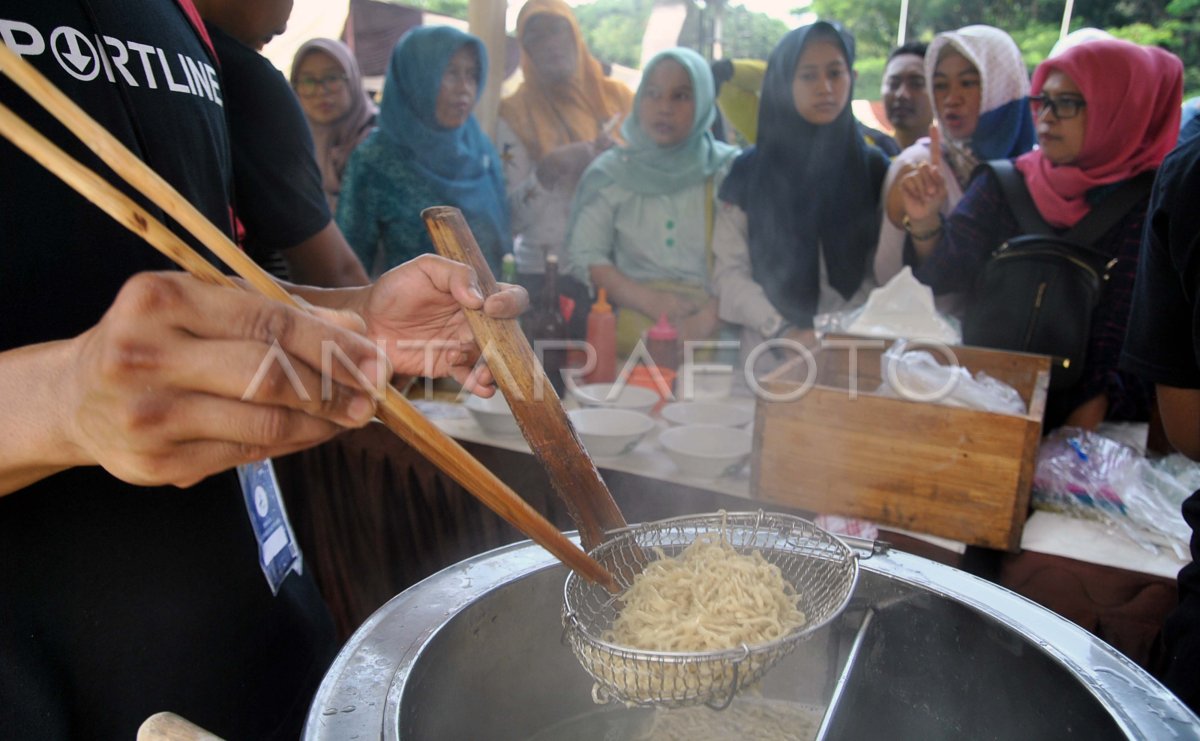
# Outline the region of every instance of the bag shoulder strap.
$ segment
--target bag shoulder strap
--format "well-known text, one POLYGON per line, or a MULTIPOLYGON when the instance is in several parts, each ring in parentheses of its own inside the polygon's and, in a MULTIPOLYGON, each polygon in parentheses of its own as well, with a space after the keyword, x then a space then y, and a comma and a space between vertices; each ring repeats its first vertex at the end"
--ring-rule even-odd
POLYGON ((1063 235, 1064 238, 1081 245, 1092 245, 1119 221, 1126 216, 1133 207, 1149 195, 1156 171, 1150 170, 1124 182, 1091 209, 1088 214, 1063 235))
POLYGON ((980 174, 983 169, 991 170, 999 182, 1003 196, 1017 220, 1021 234, 1037 234, 1054 235, 1054 230, 1042 217, 1030 195, 1023 177, 1010 160, 999 159, 982 163, 977 167, 972 179, 980 174))
POLYGON ((192 0, 176 0, 177 4, 184 14, 204 45, 211 55, 213 59, 217 61, 219 66, 219 61, 212 41, 205 26, 202 18, 197 8, 192 0))

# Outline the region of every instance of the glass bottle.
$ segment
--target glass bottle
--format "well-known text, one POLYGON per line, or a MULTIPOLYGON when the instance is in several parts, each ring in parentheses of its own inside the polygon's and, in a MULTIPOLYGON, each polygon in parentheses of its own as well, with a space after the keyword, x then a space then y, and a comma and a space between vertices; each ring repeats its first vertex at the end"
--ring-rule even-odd
POLYGON ((557 394, 561 397, 564 392, 564 382, 562 371, 566 364, 566 352, 565 342, 567 338, 566 323, 561 311, 558 288, 558 256, 549 254, 546 259, 544 276, 540 299, 535 307, 525 314, 524 329, 557 394))
POLYGON ((516 269, 515 258, 512 253, 507 253, 502 257, 500 282, 512 284, 516 284, 516 269))

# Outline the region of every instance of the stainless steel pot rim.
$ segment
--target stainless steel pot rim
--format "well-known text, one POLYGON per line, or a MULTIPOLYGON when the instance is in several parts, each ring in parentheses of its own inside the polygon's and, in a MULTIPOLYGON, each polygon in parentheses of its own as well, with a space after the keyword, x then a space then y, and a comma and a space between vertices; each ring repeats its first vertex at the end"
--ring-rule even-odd
MULTIPOLYGON (((530 541, 518 541, 455 563, 395 597, 364 623, 343 649, 325 677, 311 707, 304 737, 309 741, 343 741, 356 738, 410 738, 399 731, 401 697, 416 686, 417 668, 427 661, 438 661, 433 645, 442 628, 460 619, 465 610, 549 570, 556 573, 555 584, 560 584, 566 570, 549 553, 530 541), (329 713, 352 705, 357 711, 329 713)), ((947 600, 998 624, 996 628, 1068 669, 1100 703, 1129 738, 1150 740, 1163 738, 1200 739, 1200 720, 1167 690, 1105 642, 1075 624, 1018 595, 968 573, 902 551, 882 549, 874 557, 861 560, 858 591, 882 589, 889 595, 898 590, 915 590, 937 600, 947 600)), ((556 618, 561 618, 561 599, 554 599, 556 618)))

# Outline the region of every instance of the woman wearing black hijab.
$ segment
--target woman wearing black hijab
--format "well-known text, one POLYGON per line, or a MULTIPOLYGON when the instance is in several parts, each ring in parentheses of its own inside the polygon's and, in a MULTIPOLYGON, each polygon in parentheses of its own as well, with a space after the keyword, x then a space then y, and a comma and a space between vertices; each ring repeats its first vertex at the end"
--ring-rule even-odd
POLYGON ((762 340, 787 334, 800 340, 811 336, 814 314, 846 309, 862 303, 873 284, 868 267, 878 234, 880 189, 889 161, 878 149, 866 143, 852 111, 854 38, 837 24, 819 21, 786 34, 771 55, 763 84, 757 143, 738 158, 719 192, 721 204, 714 228, 714 291, 718 294, 720 318, 743 326, 743 352, 749 351, 762 340))

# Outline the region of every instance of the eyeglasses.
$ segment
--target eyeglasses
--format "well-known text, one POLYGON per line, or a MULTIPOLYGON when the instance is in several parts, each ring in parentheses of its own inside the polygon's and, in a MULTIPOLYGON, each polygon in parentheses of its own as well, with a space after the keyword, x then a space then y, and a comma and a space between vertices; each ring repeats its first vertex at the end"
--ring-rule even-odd
POLYGON ((1086 105, 1086 101, 1078 97, 1060 97, 1056 98, 1043 94, 1038 96, 1031 97, 1030 102, 1034 118, 1040 118, 1043 111, 1048 110, 1058 119, 1063 120, 1075 118, 1086 105))
POLYGON ((343 75, 333 75, 321 78, 305 77, 299 78, 296 83, 295 88, 300 95, 305 96, 312 96, 316 94, 320 91, 334 92, 342 88, 348 80, 347 76, 343 75))

